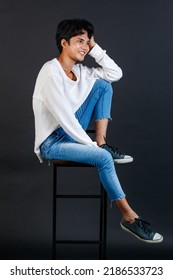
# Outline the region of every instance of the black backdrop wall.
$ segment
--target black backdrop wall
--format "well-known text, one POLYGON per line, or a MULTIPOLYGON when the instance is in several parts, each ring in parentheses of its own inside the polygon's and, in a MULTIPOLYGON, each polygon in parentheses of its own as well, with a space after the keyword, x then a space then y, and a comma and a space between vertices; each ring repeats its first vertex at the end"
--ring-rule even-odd
MULTIPOLYGON (((173 22, 172 14, 173 2, 168 0, 133 1, 123 0, 108 1, 104 2, 90 0, 86 1, 30 0, 17 1, 1 0, 0 9, 0 68, 0 82, 1 94, 0 125, 1 129, 0 150, 0 259, 51 259, 52 209, 52 168, 45 163, 40 164, 33 152, 34 132, 34 122, 32 110, 32 95, 37 74, 43 64, 48 60, 58 55, 54 39, 57 23, 64 18, 83 17, 91 21, 95 26, 95 39, 122 68, 124 75, 119 82, 113 84, 114 92, 112 111, 113 121, 110 125, 108 136, 109 142, 135 157, 134 164, 116 166, 118 175, 130 202, 136 210, 147 220, 151 221, 154 227, 164 235, 164 243, 152 246, 144 244, 128 235, 120 229, 119 222, 121 217, 116 207, 108 208, 108 237, 107 258, 112 259, 172 259, 173 245, 172 237, 173 231, 171 215, 173 211, 172 199, 173 191, 173 182, 172 175, 173 159, 172 146, 173 134, 172 130, 173 120, 172 108, 173 104, 173 96, 172 92, 173 84, 172 74, 173 58, 172 54, 173 46, 172 30, 173 22)), ((94 236, 97 225, 97 205, 67 201, 59 206, 61 227, 59 236, 80 238, 94 236), (63 223, 63 218, 68 219, 68 226, 63 223)), ((96 170, 78 172, 74 169, 68 171, 62 170, 60 177, 62 188, 68 190, 74 187, 76 191, 97 191, 98 185, 98 178, 96 170)), ((59 258, 64 259, 93 259, 98 257, 95 247, 60 247, 59 258)), ((92 65, 92 59, 87 59, 86 64, 92 65)))

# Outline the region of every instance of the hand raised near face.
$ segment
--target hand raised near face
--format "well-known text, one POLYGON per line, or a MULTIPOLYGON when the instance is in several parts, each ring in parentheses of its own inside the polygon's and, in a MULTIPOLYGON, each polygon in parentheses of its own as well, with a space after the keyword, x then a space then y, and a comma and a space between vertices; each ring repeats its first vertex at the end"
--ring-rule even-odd
POLYGON ((94 39, 94 37, 93 35, 90 39, 90 41, 89 45, 90 51, 96 44, 96 43, 94 39))

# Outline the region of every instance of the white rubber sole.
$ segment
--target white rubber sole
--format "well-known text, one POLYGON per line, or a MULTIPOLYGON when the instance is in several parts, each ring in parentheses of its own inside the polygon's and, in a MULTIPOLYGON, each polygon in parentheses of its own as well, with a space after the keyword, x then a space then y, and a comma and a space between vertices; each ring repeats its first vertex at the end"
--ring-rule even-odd
POLYGON ((125 231, 132 234, 134 236, 140 240, 146 243, 151 243, 149 244, 157 243, 161 243, 163 240, 163 236, 161 236, 161 238, 157 240, 146 240, 141 238, 133 232, 128 229, 121 224, 123 223, 120 223, 121 228, 125 231))
POLYGON ((133 158, 131 157, 127 158, 119 159, 114 159, 114 162, 119 164, 123 164, 133 162, 133 158))

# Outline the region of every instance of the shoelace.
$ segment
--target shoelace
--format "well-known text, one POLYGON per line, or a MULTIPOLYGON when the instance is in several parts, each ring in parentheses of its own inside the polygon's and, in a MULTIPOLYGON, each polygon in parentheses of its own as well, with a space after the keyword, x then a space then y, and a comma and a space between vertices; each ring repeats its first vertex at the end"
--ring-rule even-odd
POLYGON ((104 147, 105 145, 111 150, 119 156, 123 155, 118 151, 118 148, 111 146, 106 143, 106 144, 101 145, 100 147, 104 147))
POLYGON ((152 230, 150 228, 150 223, 148 223, 148 222, 141 219, 141 218, 137 218, 139 219, 136 219, 138 226, 142 228, 144 231, 144 232, 148 234, 148 235, 151 234, 152 230))

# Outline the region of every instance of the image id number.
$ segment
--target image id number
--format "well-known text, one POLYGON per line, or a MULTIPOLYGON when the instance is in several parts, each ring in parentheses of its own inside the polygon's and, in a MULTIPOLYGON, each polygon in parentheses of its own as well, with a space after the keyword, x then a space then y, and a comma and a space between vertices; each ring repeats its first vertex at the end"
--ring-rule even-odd
POLYGON ((103 275, 163 275, 163 267, 104 267, 104 271, 103 275))

